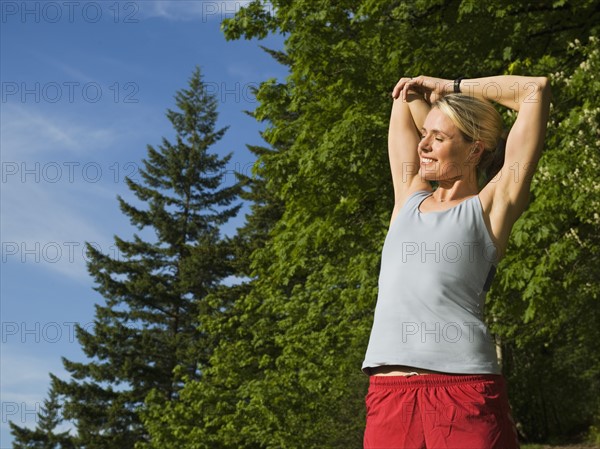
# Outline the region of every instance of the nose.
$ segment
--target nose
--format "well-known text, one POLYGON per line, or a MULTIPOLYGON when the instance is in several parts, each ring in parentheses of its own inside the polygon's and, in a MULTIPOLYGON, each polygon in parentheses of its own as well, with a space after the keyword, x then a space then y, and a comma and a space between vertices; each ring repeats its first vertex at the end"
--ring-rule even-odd
POLYGON ((430 144, 430 140, 427 135, 426 137, 422 137, 418 144, 417 149, 420 151, 427 152, 431 151, 430 144))

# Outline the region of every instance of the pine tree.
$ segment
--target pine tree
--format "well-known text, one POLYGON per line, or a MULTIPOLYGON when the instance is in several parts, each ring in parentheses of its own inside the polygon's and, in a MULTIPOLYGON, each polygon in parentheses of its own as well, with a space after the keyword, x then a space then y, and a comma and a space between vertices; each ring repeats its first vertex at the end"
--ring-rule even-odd
POLYGON ((12 422, 9 423, 14 438, 13 445, 13 449, 70 449, 74 448, 73 443, 68 431, 56 433, 56 428, 62 423, 63 419, 61 415, 61 406, 58 399, 58 394, 56 390, 51 387, 47 399, 45 399, 40 411, 37 415, 37 424, 36 428, 32 430, 25 427, 18 426, 12 422))
POLYGON ((265 136, 274 153, 261 157, 260 171, 267 182, 267 193, 285 204, 280 219, 272 225, 268 241, 252 253, 252 285, 234 306, 239 312, 220 328, 232 330, 230 340, 222 339, 203 382, 187 382, 177 403, 166 409, 157 407, 144 423, 151 429, 153 449, 362 448, 364 401, 369 379, 358 371, 367 345, 376 297, 379 259, 393 204, 386 140, 391 102, 389 92, 399 77, 428 74, 451 79, 460 75, 475 77, 504 73, 531 75, 554 73, 561 85, 553 91, 559 108, 574 114, 549 128, 548 144, 537 175, 531 208, 537 216, 524 215, 513 231, 514 255, 505 258, 489 298, 491 318, 497 318, 503 343, 519 354, 507 358, 515 416, 526 430, 545 428, 560 437, 577 428, 585 429, 598 414, 598 325, 598 255, 597 156, 597 41, 589 47, 589 61, 567 48, 598 34, 598 0, 521 2, 452 0, 425 0, 416 2, 340 1, 335 2, 277 1, 252 0, 222 25, 227 38, 262 38, 271 33, 282 33, 286 40, 280 60, 291 69, 284 85, 276 87, 264 82, 259 90, 259 118, 271 124, 265 136), (207 388, 207 378, 217 388, 207 388))
POLYGON ((139 230, 150 229, 157 235, 154 241, 145 241, 136 233, 130 242, 115 235, 118 257, 111 257, 88 245, 89 257, 88 269, 106 303, 96 307, 93 329, 77 328, 77 338, 90 362, 84 363, 63 359, 64 366, 71 376, 69 381, 53 378, 53 387, 65 397, 64 416, 75 423, 77 446, 89 449, 126 449, 147 438, 140 421, 139 410, 149 392, 153 391, 165 401, 176 399, 184 377, 197 380, 203 375, 198 368, 211 352, 211 339, 199 329, 202 318, 219 313, 227 305, 209 305, 205 298, 232 272, 232 240, 220 236, 220 227, 239 212, 240 205, 231 206, 241 192, 240 182, 223 187, 225 168, 232 155, 221 157, 208 151, 225 133, 226 128, 217 130, 217 99, 206 91, 199 67, 189 80, 189 88, 180 91, 175 95, 176 110, 168 110, 167 115, 177 135, 173 144, 164 137, 158 149, 150 146, 141 171, 141 183, 127 178, 127 185, 140 202, 135 206, 118 197, 121 210, 139 230))
MULTIPOLYGON (((279 181, 265 178, 261 168, 264 162, 275 155, 277 151, 263 147, 249 145, 248 149, 258 158, 251 176, 237 172, 238 178, 245 188, 240 196, 251 204, 251 210, 243 227, 239 228, 234 238, 236 250, 234 260, 235 276, 244 281, 234 285, 223 287, 209 296, 215 303, 229 305, 220 315, 204 322, 203 327, 209 335, 219 336, 219 342, 215 341, 215 350, 203 369, 204 376, 199 380, 189 379, 176 400, 166 403, 154 394, 149 395, 142 418, 144 425, 151 437, 149 442, 136 445, 136 449, 172 448, 185 447, 186 441, 195 440, 198 448, 243 447, 240 443, 241 435, 233 437, 221 432, 223 425, 221 416, 227 416, 235 411, 238 401, 247 399, 236 387, 249 379, 256 378, 263 368, 257 363, 247 363, 249 353, 254 352, 261 343, 253 340, 253 336, 266 332, 271 328, 276 318, 263 312, 260 295, 248 296, 260 280, 256 278, 257 263, 268 264, 268 260, 258 261, 255 255, 268 244, 275 225, 284 212, 284 202, 274 194, 272 184, 279 181), (181 425, 176 430, 169 422, 175 416, 180 416, 181 425)), ((277 96, 283 99, 285 95, 283 86, 269 83, 257 95, 277 96)), ((281 148, 288 146, 293 139, 290 134, 285 138, 281 132, 278 139, 274 144, 281 148)), ((259 119, 262 113, 256 110, 250 114, 259 119)), ((268 130, 261 137, 268 139, 268 130)), ((283 100, 280 108, 285 109, 283 100)))

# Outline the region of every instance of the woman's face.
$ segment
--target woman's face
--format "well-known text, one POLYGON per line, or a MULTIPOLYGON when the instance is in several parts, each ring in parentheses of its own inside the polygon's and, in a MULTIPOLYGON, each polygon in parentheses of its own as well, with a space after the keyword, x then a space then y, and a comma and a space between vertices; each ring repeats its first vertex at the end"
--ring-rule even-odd
POLYGON ((423 179, 430 181, 441 181, 461 179, 475 175, 476 162, 470 157, 475 143, 466 141, 459 130, 443 112, 437 108, 432 108, 426 118, 421 133, 421 140, 418 145, 418 151, 420 159, 420 174, 423 179))

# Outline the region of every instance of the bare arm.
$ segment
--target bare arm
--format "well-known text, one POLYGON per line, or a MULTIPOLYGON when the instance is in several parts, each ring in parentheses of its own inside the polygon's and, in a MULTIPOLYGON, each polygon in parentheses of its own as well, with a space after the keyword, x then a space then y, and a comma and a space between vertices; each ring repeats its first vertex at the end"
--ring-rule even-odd
MULTIPOLYGON (((484 216, 501 256, 506 247, 512 226, 528 205, 530 183, 542 151, 546 130, 551 95, 548 80, 544 77, 504 76, 495 76, 475 79, 464 79, 460 86, 463 94, 498 103, 517 112, 517 118, 508 136, 504 163, 499 173, 484 188, 479 195, 484 211, 484 216)), ((397 84, 394 94, 405 95, 412 90, 422 92, 433 101, 438 97, 454 92, 453 82, 449 80, 422 76, 397 84)))
POLYGON ((480 195, 484 210, 489 217, 489 225, 502 253, 507 243, 512 226, 526 208, 529 200, 530 183, 541 155, 545 137, 551 95, 548 80, 544 77, 499 76, 493 77, 464 80, 461 86, 463 93, 480 98, 493 101, 518 112, 516 120, 509 133, 506 145, 505 160, 500 172, 485 186, 480 195))
POLYGON ((407 197, 416 190, 430 190, 431 186, 418 175, 420 164, 417 148, 419 141, 419 130, 422 126, 431 106, 422 93, 407 88, 410 78, 403 78, 397 83, 392 94, 394 100, 390 120, 388 136, 388 152, 394 187, 395 205, 392 220, 399 209, 404 203, 407 197))

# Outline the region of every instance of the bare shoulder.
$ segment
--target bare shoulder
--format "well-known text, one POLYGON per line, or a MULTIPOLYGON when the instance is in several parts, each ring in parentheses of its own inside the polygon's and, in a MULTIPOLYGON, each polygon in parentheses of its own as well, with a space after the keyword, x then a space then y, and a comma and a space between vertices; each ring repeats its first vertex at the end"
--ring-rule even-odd
POLYGON ((489 233, 498 251, 499 258, 503 256, 506 250, 513 226, 526 208, 529 200, 529 190, 522 190, 520 195, 516 199, 507 192, 492 181, 478 194, 483 213, 483 218, 489 233))
POLYGON ((513 100, 508 100, 506 105, 518 111, 517 117, 508 134, 503 164, 496 176, 483 188, 479 195, 484 214, 484 218, 492 236, 495 240, 500 253, 504 254, 513 225, 526 209, 529 202, 531 180, 536 170, 544 144, 548 116, 550 104, 550 92, 546 78, 526 78, 519 102, 514 104, 513 100))
POLYGON ((402 190, 399 194, 397 193, 395 197, 394 207, 392 213, 390 224, 392 223, 399 212, 406 203, 409 198, 414 194, 419 191, 433 192, 433 190, 430 183, 422 180, 417 175, 418 180, 413 180, 413 182, 407 183, 406 188, 402 190))

